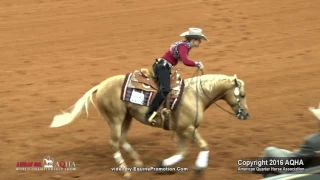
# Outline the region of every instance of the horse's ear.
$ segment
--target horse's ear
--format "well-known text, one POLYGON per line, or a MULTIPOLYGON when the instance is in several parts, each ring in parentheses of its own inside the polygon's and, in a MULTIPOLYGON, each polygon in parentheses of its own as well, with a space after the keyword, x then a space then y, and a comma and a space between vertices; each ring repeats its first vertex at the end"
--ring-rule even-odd
POLYGON ((236 80, 237 78, 237 74, 234 74, 233 78, 234 77, 236 80))
POLYGON ((233 77, 234 79, 235 85, 238 86, 239 84, 238 85, 237 75, 235 73, 233 77))

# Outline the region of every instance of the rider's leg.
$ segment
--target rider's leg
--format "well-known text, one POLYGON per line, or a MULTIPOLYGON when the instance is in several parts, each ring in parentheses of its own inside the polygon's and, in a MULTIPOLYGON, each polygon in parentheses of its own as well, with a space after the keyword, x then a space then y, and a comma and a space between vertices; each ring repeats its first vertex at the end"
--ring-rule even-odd
POLYGON ((152 114, 158 110, 161 104, 165 99, 169 93, 170 91, 170 70, 168 67, 161 65, 156 65, 154 68, 154 72, 158 82, 159 86, 159 91, 156 95, 154 99, 150 105, 147 112, 145 117, 147 122, 152 114))

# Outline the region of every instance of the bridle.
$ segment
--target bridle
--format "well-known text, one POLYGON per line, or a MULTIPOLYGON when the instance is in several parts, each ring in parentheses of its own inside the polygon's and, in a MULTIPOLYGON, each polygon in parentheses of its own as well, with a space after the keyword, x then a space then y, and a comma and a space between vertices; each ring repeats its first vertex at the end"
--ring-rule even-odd
MULTIPOLYGON (((234 88, 234 92, 233 93, 236 99, 238 107, 238 109, 236 113, 233 113, 227 110, 216 103, 216 101, 220 99, 222 97, 226 95, 233 87, 226 92, 221 96, 220 96, 217 98, 213 99, 213 100, 212 104, 213 103, 218 107, 224 111, 238 118, 242 119, 244 118, 243 115, 244 109, 240 102, 243 97, 240 94, 241 84, 240 82, 236 82, 236 84, 234 88)), ((203 93, 207 96, 205 93, 205 92, 203 93)), ((202 89, 202 86, 201 87, 202 89)))
MULTIPOLYGON (((227 91, 221 95, 211 100, 208 105, 209 106, 212 104, 214 104, 221 109, 227 113, 235 117, 242 119, 244 118, 243 116, 244 109, 241 104, 240 101, 242 98, 240 94, 241 83, 240 82, 236 82, 234 87, 231 88, 227 91), (236 99, 238 107, 239 107, 236 113, 232 112, 229 111, 217 104, 216 101, 225 96, 232 88, 234 88, 234 93, 233 93, 236 99)), ((207 98, 210 99, 211 97, 207 95, 202 85, 201 79, 199 75, 199 70, 201 73, 200 75, 203 75, 204 73, 202 69, 197 69, 197 70, 193 76, 194 78, 196 75, 197 80, 196 93, 197 94, 196 97, 197 105, 195 127, 197 127, 199 126, 197 121, 198 121, 197 117, 198 111, 198 98, 199 94, 198 89, 198 82, 200 79, 200 83, 199 83, 202 90, 207 98)))

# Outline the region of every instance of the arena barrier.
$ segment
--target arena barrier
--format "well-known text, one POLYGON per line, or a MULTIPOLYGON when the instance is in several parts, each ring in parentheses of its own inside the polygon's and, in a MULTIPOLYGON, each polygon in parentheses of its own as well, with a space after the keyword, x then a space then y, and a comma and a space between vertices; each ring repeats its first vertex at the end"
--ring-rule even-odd
POLYGON ((264 180, 320 180, 320 166, 316 166, 314 167, 305 169, 305 171, 303 173, 299 172, 294 172, 287 174, 283 174, 267 178, 261 179, 264 180))

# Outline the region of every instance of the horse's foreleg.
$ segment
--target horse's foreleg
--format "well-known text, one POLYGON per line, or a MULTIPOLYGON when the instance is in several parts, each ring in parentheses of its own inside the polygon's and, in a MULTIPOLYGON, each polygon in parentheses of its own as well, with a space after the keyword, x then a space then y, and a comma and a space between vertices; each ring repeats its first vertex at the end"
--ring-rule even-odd
POLYGON ((134 166, 137 167, 141 167, 143 166, 143 162, 141 160, 139 155, 127 140, 127 134, 132 122, 132 117, 128 114, 124 121, 122 125, 121 145, 125 151, 129 153, 130 155, 134 160, 134 166))
POLYGON ((197 145, 201 150, 199 153, 196 161, 195 164, 196 169, 195 169, 197 173, 200 173, 202 169, 207 168, 208 164, 209 156, 209 151, 207 142, 203 139, 197 129, 196 130, 193 126, 189 128, 188 127, 188 132, 190 140, 193 140, 194 137, 195 142, 197 145))
POLYGON ((188 151, 187 153, 187 149, 186 142, 187 136, 185 132, 180 132, 182 133, 177 133, 178 141, 178 147, 179 149, 178 154, 182 154, 184 158, 185 156, 186 158, 188 151))
POLYGON ((183 132, 177 132, 178 140, 178 148, 179 148, 178 152, 174 155, 168 158, 158 162, 158 167, 166 167, 171 166, 183 160, 187 154, 186 143, 186 134, 183 132))

